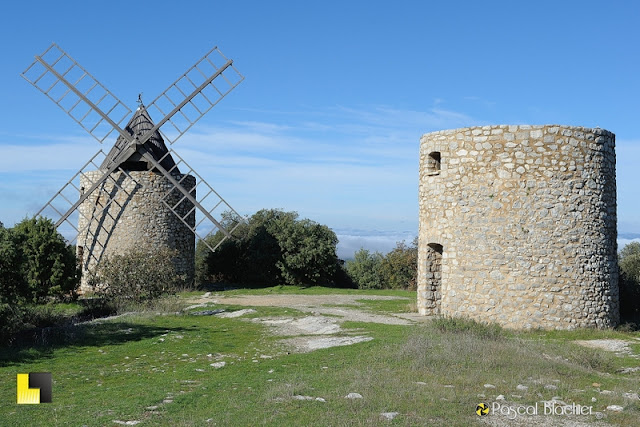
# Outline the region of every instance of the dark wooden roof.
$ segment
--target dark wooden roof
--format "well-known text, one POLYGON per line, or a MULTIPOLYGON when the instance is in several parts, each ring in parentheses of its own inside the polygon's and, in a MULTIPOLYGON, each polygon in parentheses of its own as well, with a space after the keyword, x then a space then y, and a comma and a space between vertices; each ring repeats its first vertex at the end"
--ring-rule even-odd
MULTIPOLYGON (((164 169, 169 170, 175 166, 175 162, 169 153, 167 156, 168 150, 162 137, 157 130, 153 134, 143 145, 147 150, 151 152, 156 161, 163 159, 160 163, 164 169)), ((152 129, 154 125, 145 107, 142 104, 135 112, 132 118, 124 129, 133 136, 142 136, 152 129)), ((140 154, 136 152, 128 159, 121 163, 121 167, 126 170, 148 170, 152 169, 152 165, 148 164, 140 154)), ((121 134, 112 148, 107 155, 100 168, 106 170, 111 166, 118 155, 127 145, 127 141, 121 134)), ((174 168, 172 172, 179 172, 178 168, 174 168)))

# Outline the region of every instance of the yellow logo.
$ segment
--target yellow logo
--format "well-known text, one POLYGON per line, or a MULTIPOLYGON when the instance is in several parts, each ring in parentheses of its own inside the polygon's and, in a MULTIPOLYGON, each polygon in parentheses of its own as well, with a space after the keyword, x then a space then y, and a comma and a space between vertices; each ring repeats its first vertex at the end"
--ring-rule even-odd
POLYGON ((489 411, 489 407, 485 403, 481 403, 476 406, 476 412, 478 416, 481 416, 488 415, 489 411))
POLYGON ((17 404, 27 404, 52 403, 52 382, 51 373, 40 372, 42 373, 17 374, 17 404))

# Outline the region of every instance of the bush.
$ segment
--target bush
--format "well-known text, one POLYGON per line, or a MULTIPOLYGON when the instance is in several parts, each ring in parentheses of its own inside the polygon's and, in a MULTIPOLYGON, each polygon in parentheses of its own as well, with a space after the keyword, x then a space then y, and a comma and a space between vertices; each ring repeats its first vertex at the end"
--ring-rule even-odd
POLYGON ((89 274, 88 283, 92 288, 94 293, 106 303, 115 305, 118 309, 130 304, 137 304, 149 302, 163 295, 175 293, 184 284, 185 278, 177 274, 173 261, 177 251, 163 247, 159 249, 145 248, 136 248, 122 254, 108 256, 89 274))
POLYGON ((234 238, 225 240, 214 253, 207 246, 214 247, 223 239, 221 231, 198 242, 196 250, 196 276, 198 283, 209 282, 221 282, 254 285, 271 286, 275 284, 307 285, 331 284, 336 282, 339 263, 336 253, 337 237, 328 227, 307 219, 299 220, 297 212, 286 212, 275 209, 265 210, 253 214, 246 223, 228 214, 223 217, 223 226, 228 229, 232 228, 240 222, 234 233, 234 238))
POLYGON ((402 289, 415 290, 417 285, 417 267, 418 241, 416 236, 411 245, 407 245, 403 242, 398 242, 393 250, 384 256, 378 252, 372 253, 365 249, 361 249, 355 253, 354 260, 347 261, 346 269, 347 273, 360 289, 402 289))
POLYGON ((620 306, 621 322, 640 323, 640 242, 631 242, 624 247, 620 252, 618 256, 620 272, 619 284, 620 298, 620 306))
POLYGON ((346 271, 356 285, 361 289, 381 289, 385 287, 383 276, 381 270, 381 266, 384 259, 383 255, 377 251, 373 253, 362 248, 354 254, 354 260, 348 260, 346 264, 346 271))
POLYGON ((25 316, 23 314, 23 309, 17 305, 0 303, 0 341, 4 343, 10 343, 14 335, 24 327, 25 316))
POLYGON ((417 288, 417 270, 418 242, 416 236, 411 245, 407 245, 403 242, 398 242, 395 248, 386 255, 383 260, 380 267, 381 272, 384 282, 388 288, 414 290, 417 288))
POLYGON ((22 261, 21 259, 22 255, 16 244, 16 240, 14 235, 10 230, 0 227, 0 303, 14 303, 19 299, 20 295, 26 288, 26 282, 20 273, 22 261))
POLYGON ((73 249, 57 231, 52 221, 45 218, 24 219, 11 229, 0 228, 0 302, 41 302, 49 297, 61 297, 65 295, 74 295, 80 280, 80 272, 73 249))

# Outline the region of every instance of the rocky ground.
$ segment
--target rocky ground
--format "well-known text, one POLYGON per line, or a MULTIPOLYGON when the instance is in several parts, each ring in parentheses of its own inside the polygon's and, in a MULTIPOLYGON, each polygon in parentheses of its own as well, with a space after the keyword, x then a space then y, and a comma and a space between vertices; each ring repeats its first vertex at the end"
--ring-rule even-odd
MULTIPOLYGON (((394 313, 385 314, 369 312, 359 300, 378 300, 399 299, 392 296, 320 295, 266 295, 226 296, 207 292, 202 296, 190 300, 191 309, 199 307, 209 308, 213 305, 237 305, 250 307, 264 306, 290 308, 309 314, 302 317, 278 317, 246 318, 246 321, 259 322, 270 328, 273 334, 283 336, 282 343, 292 352, 308 352, 323 348, 347 345, 373 340, 361 331, 341 327, 345 321, 367 322, 398 325, 406 325, 427 321, 428 317, 421 316, 416 313, 394 313)), ((578 415, 554 416, 541 414, 535 417, 519 416, 513 419, 500 414, 491 414, 478 420, 492 426, 523 426, 527 425, 546 426, 609 426, 604 419, 587 424, 583 422, 584 416, 578 415)), ((576 341, 581 345, 613 352, 619 355, 628 355, 632 353, 629 347, 630 342, 613 339, 576 341)), ((212 314, 221 317, 241 317, 256 311, 248 308, 230 312, 223 312, 212 314)), ((519 404, 500 394, 495 400, 502 406, 517 408, 519 404)), ((555 397, 547 403, 551 406, 571 405, 555 397)), ((518 397, 517 393, 526 392, 528 385, 520 384, 512 397, 518 397)), ((495 386, 486 383, 487 399, 495 386)), ((393 419, 398 413, 383 414, 386 419, 393 419)), ((607 407, 608 411, 622 410, 622 407, 607 407)), ((555 389, 558 385, 548 384, 544 388, 555 389)), ((640 367, 630 367, 628 372, 633 372, 640 369, 640 367)), ((309 396, 295 396, 300 399, 314 399, 309 396)), ((541 402, 539 410, 543 411, 545 402, 541 402)), ((638 399, 637 395, 628 397, 632 399, 638 399)), ((601 393, 612 393, 604 389, 601 393)), ((479 399, 486 397, 479 394, 479 399)))
MULTIPOLYGON (((307 352, 323 348, 353 344, 373 340, 368 336, 359 334, 359 331, 342 328, 340 324, 349 321, 402 325, 425 321, 426 317, 413 313, 378 314, 365 310, 363 304, 356 300, 375 300, 404 299, 399 297, 387 296, 327 295, 281 295, 223 296, 207 292, 202 296, 190 300, 190 309, 201 307, 209 307, 213 304, 252 306, 265 306, 290 308, 310 314, 304 317, 276 317, 252 318, 247 320, 267 325, 276 335, 287 336, 280 341, 292 351, 307 352)), ((248 309, 214 314, 223 317, 240 317, 254 310, 248 309)))

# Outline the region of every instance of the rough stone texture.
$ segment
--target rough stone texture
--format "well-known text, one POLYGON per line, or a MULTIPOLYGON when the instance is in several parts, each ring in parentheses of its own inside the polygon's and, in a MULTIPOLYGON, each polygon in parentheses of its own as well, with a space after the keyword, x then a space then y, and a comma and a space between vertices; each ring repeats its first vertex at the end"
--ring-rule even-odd
MULTIPOLYGON (((128 171, 129 177, 124 172, 115 172, 79 206, 79 227, 80 233, 77 240, 77 254, 82 263, 83 278, 81 284, 81 291, 87 291, 87 273, 94 268, 101 259, 112 254, 121 254, 135 247, 156 247, 165 246, 178 251, 178 255, 173 261, 179 274, 185 274, 189 281, 193 279, 195 271, 195 236, 183 222, 157 198, 169 193, 165 198, 170 206, 175 206, 183 196, 170 182, 159 173, 151 171, 128 171), (111 198, 111 204, 101 212, 100 211, 111 198)), ((186 221, 191 227, 195 226, 195 212, 191 203, 184 200, 176 209, 180 216, 186 216, 186 221)), ((99 170, 86 173, 81 178, 81 189, 87 189, 102 176, 103 172, 99 170)), ((185 188, 191 189, 194 197, 196 180, 191 175, 174 174, 174 178, 181 182, 185 188)))
POLYGON ((498 323, 509 328, 571 329, 577 327, 610 327, 619 323, 619 303, 617 262, 616 220, 615 135, 607 130, 554 125, 536 126, 516 126, 498 125, 439 131, 421 137, 419 198, 420 212, 418 285, 418 310, 423 315, 442 314, 498 323), (437 255, 438 244, 442 252, 441 259, 437 255))

